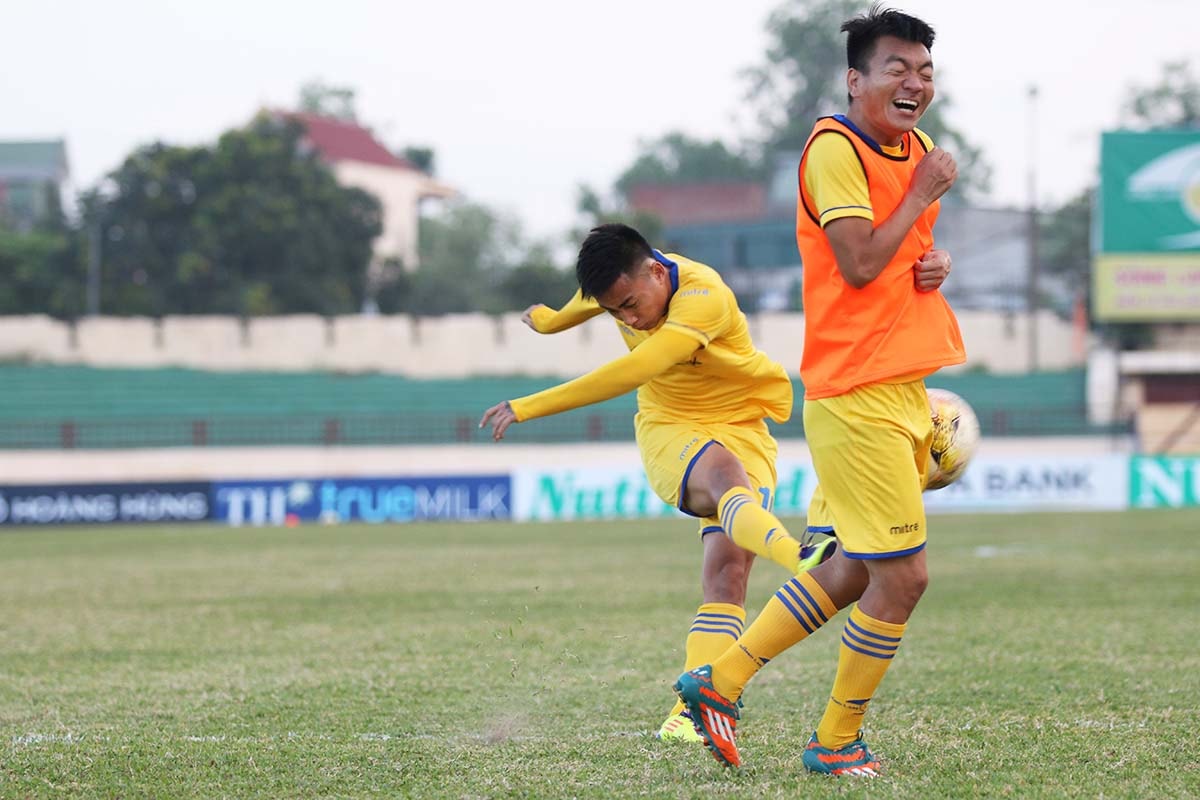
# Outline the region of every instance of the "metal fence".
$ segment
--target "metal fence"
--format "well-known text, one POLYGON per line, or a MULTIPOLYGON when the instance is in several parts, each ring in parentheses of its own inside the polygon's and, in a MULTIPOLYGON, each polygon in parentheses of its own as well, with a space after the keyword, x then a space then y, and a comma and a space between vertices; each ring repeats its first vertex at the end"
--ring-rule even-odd
MULTIPOLYGON (((122 418, 9 421, 0 426, 0 449, 70 450, 180 447, 425 445, 487 442, 489 431, 478 429, 478 417, 452 413, 347 414, 341 415, 215 416, 211 417, 155 416, 122 418)), ((1073 406, 1033 406, 1025 408, 977 409, 984 436, 1115 435, 1128 433, 1133 429, 1129 420, 1106 426, 1089 425, 1081 408, 1073 406)), ((634 438, 633 416, 627 411, 591 411, 584 410, 533 421, 510 429, 508 439, 521 443, 546 443, 630 441, 634 438)), ((785 424, 771 426, 777 438, 803 438, 804 432, 800 414, 785 424)))

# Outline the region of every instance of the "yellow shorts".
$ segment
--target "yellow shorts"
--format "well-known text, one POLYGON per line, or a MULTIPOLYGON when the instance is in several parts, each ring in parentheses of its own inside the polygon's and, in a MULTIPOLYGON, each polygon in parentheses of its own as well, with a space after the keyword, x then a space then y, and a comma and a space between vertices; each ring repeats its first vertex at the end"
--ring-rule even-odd
POLYGON ((809 525, 832 526, 847 557, 873 559, 901 556, 920 551, 926 543, 926 522, 922 494, 930 453, 932 431, 931 414, 923 380, 898 384, 872 383, 835 397, 805 401, 803 414, 806 435, 819 485, 809 512, 809 525))
MULTIPOLYGON (((635 416, 636 438, 650 486, 662 500, 691 515, 697 516, 682 506, 685 482, 699 457, 709 446, 722 446, 740 460, 763 507, 769 509, 773 506, 777 478, 776 463, 778 447, 763 420, 740 423, 680 423, 649 419, 640 413, 635 416)), ((701 518, 700 534, 723 532, 718 516, 701 518)))
POLYGON ((825 500, 823 491, 820 484, 818 484, 810 500, 806 515, 807 531, 835 535, 835 530, 832 515, 825 500))

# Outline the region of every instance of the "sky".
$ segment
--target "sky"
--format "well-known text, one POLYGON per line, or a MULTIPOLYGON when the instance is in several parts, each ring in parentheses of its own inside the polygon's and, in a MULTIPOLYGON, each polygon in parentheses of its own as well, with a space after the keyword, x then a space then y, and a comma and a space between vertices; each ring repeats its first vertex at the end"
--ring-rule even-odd
MULTIPOLYGON (((312 80, 355 89, 358 118, 395 150, 411 144, 435 149, 438 177, 469 198, 517 219, 531 237, 561 237, 576 220, 575 199, 580 183, 606 192, 645 142, 673 130, 735 144, 757 133, 742 70, 765 63, 767 17, 785 0, 610 0, 587 4, 556 0, 510 0, 500 3, 445 0, 321 3, 302 0, 110 0, 105 2, 5 0, 3 13, 6 41, 0 52, 0 140, 65 138, 75 189, 92 187, 138 146, 157 141, 180 145, 211 144, 222 131, 243 124, 261 107, 294 108, 302 85, 312 80)), ((891 5, 924 18, 938 33, 933 52, 938 92, 953 99, 947 119, 983 150, 994 171, 990 205, 1026 205, 1032 167, 1039 206, 1062 203, 1096 180, 1100 131, 1117 127, 1128 87, 1155 83, 1165 61, 1189 59, 1200 75, 1200 3, 1195 0, 1013 0, 998 5, 954 0, 898 0, 891 5)))

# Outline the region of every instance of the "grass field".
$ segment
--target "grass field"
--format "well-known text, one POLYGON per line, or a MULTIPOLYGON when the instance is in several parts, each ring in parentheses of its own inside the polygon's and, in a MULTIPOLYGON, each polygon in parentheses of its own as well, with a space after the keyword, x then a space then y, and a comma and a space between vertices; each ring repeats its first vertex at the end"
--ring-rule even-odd
MULTIPOLYGON (((622 797, 1175 798, 1200 796, 1200 610, 1200 512, 933 517, 930 562, 932 582, 868 717, 868 739, 883 758, 886 775, 870 782, 804 775, 798 756, 824 705, 836 658, 839 623, 775 660, 750 686, 740 740, 747 767, 726 773, 698 746, 664 745, 651 738, 670 704, 669 685, 681 667, 682 637, 697 604, 698 551, 689 521, 555 525, 434 525, 238 530, 205 527, 9 530, 0 541, 0 797, 622 797)), ((764 562, 756 568, 749 608, 759 609, 785 576, 764 562)))

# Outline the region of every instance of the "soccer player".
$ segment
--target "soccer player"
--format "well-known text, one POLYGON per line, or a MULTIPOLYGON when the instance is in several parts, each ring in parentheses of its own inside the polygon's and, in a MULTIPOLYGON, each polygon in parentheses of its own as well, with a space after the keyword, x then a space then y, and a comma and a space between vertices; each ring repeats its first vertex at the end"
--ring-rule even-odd
MULTIPOLYGON (((755 348, 734 295, 712 268, 677 255, 666 255, 652 248, 639 232, 620 223, 594 227, 581 246, 576 265, 579 291, 561 310, 532 305, 522 319, 540 333, 557 333, 607 311, 613 318, 630 352, 582 376, 529 396, 504 401, 487 409, 478 425, 491 425, 494 440, 502 439, 510 425, 592 404, 638 389, 636 439, 650 485, 662 500, 701 520, 703 602, 696 613, 684 646, 686 669, 710 662, 741 634, 745 621, 744 600, 753 555, 766 556, 795 574, 819 563, 836 549, 835 539, 802 546, 770 511, 776 482, 777 445, 767 429, 766 418, 782 423, 791 416, 793 387, 783 367, 755 348)), ((678 701, 659 731, 659 738, 700 741, 694 725, 678 701)))
POLYGON ((965 354, 955 316, 938 289, 950 270, 950 255, 934 248, 932 232, 941 198, 957 176, 954 159, 915 127, 933 97, 932 28, 918 18, 877 6, 841 26, 847 37, 849 107, 847 113, 818 120, 800 159, 797 240, 804 267, 803 290, 806 330, 800 375, 805 386, 804 423, 824 507, 841 543, 833 558, 785 583, 739 640, 714 662, 683 674, 676 684, 714 757, 728 765, 741 764, 736 742, 737 701, 749 679, 770 660, 816 631, 841 609, 857 601, 843 627, 837 671, 826 709, 801 758, 806 769, 817 773, 875 775, 880 764, 861 736, 865 711, 902 641, 908 620, 926 586, 926 521, 921 493, 930 456, 931 416, 923 379, 940 367, 964 362, 965 354))

